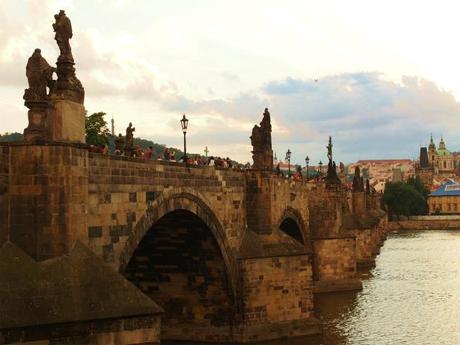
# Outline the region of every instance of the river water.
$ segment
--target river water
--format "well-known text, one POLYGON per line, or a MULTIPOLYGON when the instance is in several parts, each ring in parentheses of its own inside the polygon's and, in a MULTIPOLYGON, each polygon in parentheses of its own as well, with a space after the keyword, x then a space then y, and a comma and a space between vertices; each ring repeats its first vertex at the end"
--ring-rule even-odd
POLYGON ((376 267, 363 276, 363 291, 356 293, 337 293, 321 295, 316 301, 319 317, 323 319, 325 326, 325 334, 321 337, 306 339, 294 339, 269 343, 279 345, 389 345, 413 344, 418 345, 460 345, 460 231, 407 231, 390 234, 376 261, 376 267))

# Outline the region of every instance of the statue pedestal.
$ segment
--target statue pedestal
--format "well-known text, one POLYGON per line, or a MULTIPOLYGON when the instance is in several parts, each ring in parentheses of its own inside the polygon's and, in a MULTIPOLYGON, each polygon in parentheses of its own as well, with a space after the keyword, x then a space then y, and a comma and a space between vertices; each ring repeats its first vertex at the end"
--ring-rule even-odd
POLYGON ((53 107, 48 112, 47 123, 48 121, 49 139, 52 141, 60 141, 80 143, 85 143, 85 108, 82 104, 68 100, 53 100, 53 107))
POLYGON ((29 109, 28 114, 28 127, 24 131, 24 138, 26 142, 31 142, 39 140, 46 140, 47 136, 47 127, 46 123, 47 119, 47 108, 49 107, 49 103, 45 101, 26 101, 25 104, 29 109))

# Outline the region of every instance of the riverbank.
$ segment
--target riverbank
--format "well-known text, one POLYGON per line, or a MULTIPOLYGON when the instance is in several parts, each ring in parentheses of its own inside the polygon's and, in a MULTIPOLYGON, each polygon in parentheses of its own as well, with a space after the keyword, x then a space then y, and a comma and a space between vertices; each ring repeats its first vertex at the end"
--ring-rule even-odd
POLYGON ((460 216, 420 216, 418 217, 411 217, 407 219, 396 221, 391 221, 387 224, 391 230, 430 230, 434 229, 439 230, 460 230, 460 216))

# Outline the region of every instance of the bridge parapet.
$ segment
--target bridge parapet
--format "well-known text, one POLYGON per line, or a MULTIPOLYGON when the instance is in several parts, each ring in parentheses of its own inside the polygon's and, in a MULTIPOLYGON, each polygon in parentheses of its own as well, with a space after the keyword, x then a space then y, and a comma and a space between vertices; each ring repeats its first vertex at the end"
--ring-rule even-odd
MULTIPOLYGON (((245 209, 244 200, 245 184, 244 173, 237 171, 216 169, 215 167, 207 167, 187 166, 183 164, 163 161, 144 161, 137 159, 113 156, 105 156, 98 154, 90 154, 89 161, 89 183, 88 242, 89 246, 107 261, 118 267, 118 259, 131 231, 135 228, 137 223, 146 213, 149 207, 154 207, 164 208, 163 203, 185 194, 194 198, 208 207, 220 222, 225 234, 225 240, 230 247, 238 248, 245 228, 245 209)), ((177 204, 177 208, 185 206, 177 204)))

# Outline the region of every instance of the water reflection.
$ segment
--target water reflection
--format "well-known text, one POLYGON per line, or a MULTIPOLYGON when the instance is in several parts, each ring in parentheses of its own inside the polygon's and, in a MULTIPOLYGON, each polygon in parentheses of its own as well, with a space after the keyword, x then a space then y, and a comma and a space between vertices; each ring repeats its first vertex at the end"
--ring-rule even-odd
POLYGON ((355 293, 333 293, 317 296, 315 300, 318 315, 324 322, 324 336, 300 338, 260 343, 262 345, 400 345, 404 344, 429 345, 460 345, 460 231, 450 231, 434 230, 430 231, 399 232, 390 235, 377 259, 376 267, 369 272, 363 274, 363 291, 355 293))

